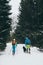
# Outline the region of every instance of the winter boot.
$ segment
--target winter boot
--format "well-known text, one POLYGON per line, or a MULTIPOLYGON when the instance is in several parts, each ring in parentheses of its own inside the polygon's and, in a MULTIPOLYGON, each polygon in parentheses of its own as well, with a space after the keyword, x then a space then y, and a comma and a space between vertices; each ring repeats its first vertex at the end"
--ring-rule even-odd
POLYGON ((30 53, 30 47, 29 49, 29 55, 30 53))

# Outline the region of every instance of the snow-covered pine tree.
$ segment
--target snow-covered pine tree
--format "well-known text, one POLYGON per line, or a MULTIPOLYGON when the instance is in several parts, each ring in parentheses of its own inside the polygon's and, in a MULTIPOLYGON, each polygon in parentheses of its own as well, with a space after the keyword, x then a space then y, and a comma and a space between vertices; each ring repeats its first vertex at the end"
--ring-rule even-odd
POLYGON ((22 42, 24 41, 24 37, 27 35, 30 36, 31 39, 33 44, 32 45, 38 46, 38 47, 43 45, 41 42, 40 44, 41 40, 42 38, 43 40, 43 36, 41 32, 40 34, 40 31, 43 31, 43 1, 41 0, 21 0, 20 6, 19 11, 20 9, 19 19, 18 17, 19 20, 18 25, 15 31, 15 35, 16 39, 17 39, 22 42))
POLYGON ((11 15, 10 10, 11 10, 11 6, 9 4, 9 0, 0 0, 0 39, 3 39, 3 43, 1 40, 0 43, 4 44, 2 45, 4 46, 0 47, 2 50, 6 47, 6 41, 9 39, 10 31, 11 20, 12 19, 8 16, 11 15))

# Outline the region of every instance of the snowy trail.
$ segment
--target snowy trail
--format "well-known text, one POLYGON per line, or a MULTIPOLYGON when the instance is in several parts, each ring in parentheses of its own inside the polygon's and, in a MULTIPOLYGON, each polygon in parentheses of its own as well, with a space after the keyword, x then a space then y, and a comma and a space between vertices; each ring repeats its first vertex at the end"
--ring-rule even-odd
POLYGON ((14 56, 12 54, 12 46, 10 42, 9 45, 8 43, 5 51, 2 56, 1 54, 0 57, 0 65, 43 65, 43 53, 42 53, 36 50, 38 49, 35 47, 32 48, 31 46, 31 54, 24 53, 22 47, 24 46, 22 44, 18 44, 16 50, 16 52, 14 56))

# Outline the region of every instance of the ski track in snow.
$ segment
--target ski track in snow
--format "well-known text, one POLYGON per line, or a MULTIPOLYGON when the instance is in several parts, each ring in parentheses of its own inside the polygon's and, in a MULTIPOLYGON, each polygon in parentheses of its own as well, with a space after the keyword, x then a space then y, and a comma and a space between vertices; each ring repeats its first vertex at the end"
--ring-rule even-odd
POLYGON ((23 52, 23 48, 21 48, 25 45, 23 44, 18 44, 16 48, 16 52, 14 56, 12 54, 12 47, 11 43, 8 43, 6 48, 4 52, 0 52, 0 54, 3 54, 1 55, 0 56, 0 65, 43 65, 43 53, 39 52, 36 47, 31 47, 31 54, 27 53, 25 53, 23 52))

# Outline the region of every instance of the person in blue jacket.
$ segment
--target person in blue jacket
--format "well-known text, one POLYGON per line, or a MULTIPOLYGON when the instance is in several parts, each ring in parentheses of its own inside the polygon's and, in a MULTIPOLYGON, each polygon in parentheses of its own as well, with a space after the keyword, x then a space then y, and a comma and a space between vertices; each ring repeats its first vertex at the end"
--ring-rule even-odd
POLYGON ((25 45, 28 53, 28 49, 30 54, 30 49, 31 41, 27 36, 25 39, 25 45))

